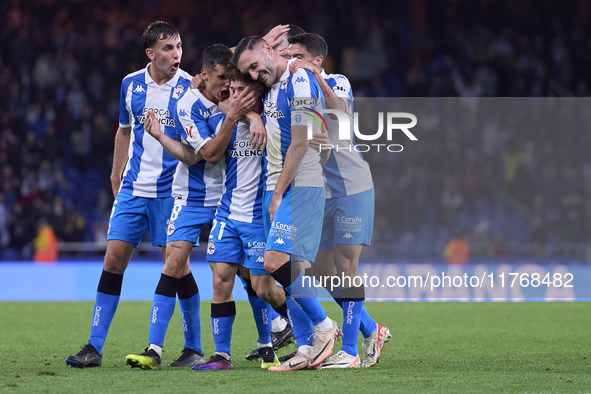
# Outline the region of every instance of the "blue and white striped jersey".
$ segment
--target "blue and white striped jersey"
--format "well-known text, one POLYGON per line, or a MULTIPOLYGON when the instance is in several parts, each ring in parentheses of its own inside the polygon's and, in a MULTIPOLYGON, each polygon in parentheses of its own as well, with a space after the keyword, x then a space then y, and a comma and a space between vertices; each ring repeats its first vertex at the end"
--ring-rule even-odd
MULTIPOLYGON (((176 139, 189 146, 197 153, 219 130, 221 113, 216 105, 205 97, 198 89, 190 89, 178 102, 175 114, 177 121, 177 132, 176 139)), ((182 162, 178 162, 172 188, 172 195, 183 204, 192 206, 207 207, 217 206, 223 190, 223 175, 221 162, 215 165, 207 163, 204 159, 195 164, 188 166, 182 162)))
POLYGON ((368 163, 364 161, 361 153, 355 150, 355 144, 353 128, 353 96, 351 86, 348 80, 345 76, 338 74, 332 74, 328 75, 322 70, 321 75, 335 93, 347 101, 347 113, 351 120, 351 128, 348 140, 339 140, 339 124, 337 119, 333 119, 329 116, 324 116, 328 126, 328 132, 332 145, 336 147, 332 151, 328 161, 323 167, 326 185, 326 197, 331 198, 345 196, 360 193, 371 189, 373 186, 372 176, 368 163), (338 144, 338 152, 336 148, 338 144))
POLYGON ((165 133, 172 137, 175 133, 174 109, 177 101, 190 86, 191 75, 179 69, 173 78, 163 85, 158 85, 150 76, 148 70, 150 63, 143 69, 128 75, 123 79, 120 96, 120 107, 119 126, 123 128, 131 127, 131 137, 128 154, 128 161, 124 171, 120 191, 136 196, 152 198, 170 196, 173 177, 177 161, 161 145, 157 140, 144 131, 143 123, 148 110, 153 110, 165 133))
MULTIPOLYGON (((297 109, 308 108, 317 109, 322 105, 321 101, 323 97, 321 89, 313 75, 305 69, 299 69, 293 74, 289 74, 289 62, 288 67, 278 82, 267 91, 264 103, 264 116, 267 133, 267 144, 265 154, 267 180, 266 185, 266 190, 274 190, 276 184, 282 169, 286 154, 291 142, 291 124, 307 126, 309 118, 301 111, 296 111, 297 109)), ((324 187, 324 182, 322 176, 322 168, 319 162, 320 154, 316 149, 309 148, 294 178, 292 185, 296 186, 319 187, 324 187)), ((314 132, 320 132, 320 127, 316 122, 312 122, 314 132)))
POLYGON ((262 203, 263 189, 266 178, 264 168, 263 151, 253 149, 247 146, 250 136, 249 124, 239 121, 236 125, 230 142, 225 153, 225 167, 224 171, 225 183, 225 188, 218 207, 217 216, 236 220, 240 222, 262 224, 262 203))

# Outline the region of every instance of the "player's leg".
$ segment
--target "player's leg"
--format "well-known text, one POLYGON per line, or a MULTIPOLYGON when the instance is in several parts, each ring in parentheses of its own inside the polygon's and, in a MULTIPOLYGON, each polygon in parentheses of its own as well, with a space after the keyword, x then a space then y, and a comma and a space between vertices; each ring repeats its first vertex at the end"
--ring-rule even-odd
POLYGON ((357 348, 357 343, 360 327, 360 323, 364 305, 365 295, 363 286, 357 288, 353 284, 353 278, 359 277, 358 266, 358 260, 363 245, 341 245, 335 244, 333 250, 333 256, 338 277, 344 278, 343 288, 334 289, 331 293, 338 304, 340 301, 343 312, 343 322, 342 326, 343 334, 341 350, 331 357, 323 364, 323 368, 359 368, 361 363, 357 348))
MULTIPOLYGON (((275 279, 268 274, 264 268, 264 251, 266 243, 266 239, 263 226, 254 224, 243 224, 241 227, 241 236, 245 253, 244 268, 248 269, 251 286, 249 296, 258 299, 268 307, 272 306, 280 313, 287 317, 287 309, 286 298, 284 290, 276 284, 275 279)), ((279 365, 280 363, 275 351, 271 338, 272 323, 269 321, 259 327, 259 338, 257 344, 258 353, 262 361, 261 368, 266 369, 279 365)), ((290 327, 286 324, 283 331, 283 335, 278 339, 284 344, 294 337, 290 327)))
POLYGON ((155 291, 150 321, 149 338, 149 347, 144 353, 138 354, 131 354, 126 357, 126 364, 143 369, 160 369, 163 343, 170 320, 174 312, 178 285, 183 274, 188 271, 188 257, 194 243, 187 241, 173 241, 168 243, 167 248, 167 258, 159 281, 155 291))
POLYGON ((206 259, 210 264, 213 275, 213 294, 211 306, 211 317, 212 329, 215 346, 215 354, 204 364, 193 367, 194 370, 229 369, 234 369, 231 360, 231 344, 232 328, 236 313, 236 308, 232 293, 238 268, 243 258, 244 254, 241 241, 233 221, 226 218, 216 216, 213 221, 208 243, 206 259))
POLYGON ((359 276, 359 260, 363 245, 370 245, 373 226, 374 208, 374 191, 372 190, 347 196, 339 197, 326 204, 332 204, 333 209, 334 227, 332 256, 337 273, 344 281, 339 289, 333 289, 332 294, 337 302, 341 301, 343 312, 343 345, 340 352, 335 355, 333 360, 328 360, 326 368, 344 368, 359 365, 357 347, 358 331, 361 331, 365 339, 362 347, 366 356, 362 365, 366 367, 374 365, 379 359, 382 347, 390 336, 388 329, 377 324, 367 312, 364 306, 365 292, 363 285, 357 287, 352 279, 359 276), (343 221, 342 218, 351 218, 343 221))
MULTIPOLYGON (((290 314, 299 312, 297 306, 303 310, 314 326, 314 335, 313 348, 310 357, 310 366, 316 366, 332 353, 334 344, 340 333, 340 329, 336 323, 327 316, 318 299, 312 286, 306 285, 301 271, 293 262, 313 261, 316 256, 321 231, 325 197, 324 188, 300 188, 294 187, 284 197, 277 211, 270 227, 264 264, 265 268, 277 282, 282 285, 288 295, 292 296, 296 305, 291 307, 288 302, 290 314)), ((269 370, 285 370, 286 364, 269 370)), ((299 323, 291 317, 294 326, 299 323)), ((270 196, 266 195, 265 200, 270 196)))
MULTIPOLYGON (((177 290, 177 295, 179 300, 180 314, 185 342, 179 358, 168 365, 172 367, 191 367, 205 363, 201 341, 200 297, 198 286, 187 264, 187 269, 181 276, 177 290)), ((195 240, 194 246, 199 246, 199 237, 204 224, 211 224, 215 215, 215 207, 206 207, 202 208, 195 208, 192 217, 193 224, 197 224, 198 233, 192 234, 190 238, 195 240)), ((174 228, 167 229, 172 233, 176 232, 174 228)))
POLYGON ((147 203, 146 199, 125 194, 119 193, 113 205, 109 224, 107 248, 103 265, 103 271, 98 285, 88 344, 82 347, 81 351, 66 358, 66 365, 79 368, 100 366, 102 362, 103 347, 113 318, 117 309, 122 286, 123 275, 130 261, 134 248, 138 246, 148 228, 148 220, 146 219, 147 203))
MULTIPOLYGON (((258 333, 257 347, 246 355, 246 359, 250 361, 260 358, 259 353, 259 349, 269 347, 274 351, 287 346, 294 341, 293 331, 291 326, 288 321, 287 312, 287 306, 285 302, 285 295, 281 287, 276 285, 275 281, 271 278, 272 282, 271 284, 279 293, 279 297, 275 296, 277 299, 275 304, 282 304, 278 307, 273 307, 270 303, 258 296, 255 288, 261 288, 269 285, 262 283, 259 279, 260 275, 251 275, 249 268, 241 267, 239 276, 243 282, 253 313, 258 333)), ((263 353, 266 353, 267 358, 271 358, 270 352, 264 349, 263 353)), ((266 277, 270 276, 263 270, 266 277)))
MULTIPOLYGON (((321 278, 325 279, 337 275, 337 270, 333 258, 332 241, 331 243, 331 249, 319 252, 316 260, 312 267, 312 276, 323 283, 331 283, 330 280, 326 281, 326 280, 321 281, 321 278)), ((363 306, 360 324, 360 330, 364 338, 368 338, 373 333, 377 327, 377 324, 363 306)), ((341 288, 339 287, 332 289, 330 287, 326 289, 338 305, 342 308, 342 301, 341 288)))
POLYGON ((232 293, 234 285, 236 273, 238 269, 238 264, 218 263, 209 263, 213 273, 213 294, 211 306, 211 316, 212 330, 215 347, 215 354, 204 364, 193 367, 194 370, 221 370, 234 369, 231 360, 231 345, 232 329, 236 314, 236 308, 232 293))
MULTIPOLYGON (((190 272, 189 262, 188 258, 194 244, 197 240, 201 231, 202 212, 198 208, 179 204, 173 204, 174 199, 155 199, 151 201, 150 220, 156 226, 150 226, 155 246, 166 241, 166 259, 162 273, 155 292, 152 310, 150 317, 149 346, 147 350, 139 355, 131 354, 126 357, 127 363, 133 367, 138 367, 144 369, 159 369, 161 364, 162 348, 169 323, 175 308, 177 291, 182 278, 188 276, 190 272), (164 212, 169 212, 165 217, 164 212), (164 220, 168 215, 168 221, 164 220), (165 227, 164 223, 169 223, 165 227)), ((196 351, 191 354, 198 361, 203 362, 202 354, 196 351)), ((199 319, 192 329, 191 334, 201 327, 199 319)), ((199 318, 198 303, 193 312, 198 320, 199 318)))

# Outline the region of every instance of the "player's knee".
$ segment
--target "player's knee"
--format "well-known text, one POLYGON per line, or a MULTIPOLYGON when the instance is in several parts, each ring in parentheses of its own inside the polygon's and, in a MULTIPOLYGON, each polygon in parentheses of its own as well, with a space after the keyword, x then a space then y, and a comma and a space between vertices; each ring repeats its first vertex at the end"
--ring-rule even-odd
POLYGON ((264 263, 264 268, 267 272, 272 273, 284 264, 285 264, 285 261, 280 260, 276 254, 274 253, 267 253, 265 254, 264 263))
POLYGON ((122 256, 118 256, 111 253, 107 253, 104 260, 103 269, 108 272, 119 275, 123 275, 129 262, 122 256))
POLYGON ((231 294, 233 288, 233 284, 229 281, 224 278, 214 274, 213 281, 212 281, 214 293, 220 296, 224 296, 228 294, 231 294))
POLYGON ((163 272, 167 275, 178 278, 182 277, 186 270, 187 260, 184 256, 179 256, 174 254, 170 254, 166 260, 163 272))
POLYGON ((357 274, 357 260, 350 259, 342 256, 340 258, 336 258, 334 263, 336 268, 337 273, 342 273, 349 276, 353 276, 357 274))

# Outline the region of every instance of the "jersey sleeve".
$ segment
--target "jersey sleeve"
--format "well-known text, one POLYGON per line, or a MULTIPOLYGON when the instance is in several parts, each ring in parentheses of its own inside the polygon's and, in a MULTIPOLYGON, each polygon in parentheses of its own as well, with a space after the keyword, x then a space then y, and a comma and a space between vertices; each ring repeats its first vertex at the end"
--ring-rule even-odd
POLYGON ((119 120, 119 127, 124 128, 130 127, 131 123, 127 97, 130 88, 132 84, 130 80, 126 80, 124 79, 121 86, 120 97, 119 120))
POLYGON ((320 97, 322 97, 320 87, 312 74, 307 70, 300 68, 295 73, 290 76, 290 88, 287 95, 290 100, 290 110, 292 115, 291 119, 292 125, 298 125, 307 126, 307 117, 301 114, 310 110, 314 110, 321 107, 321 102, 320 97))
POLYGON ((352 116, 353 115, 352 110, 353 98, 352 89, 349 80, 345 76, 338 74, 331 74, 329 79, 325 80, 338 97, 341 97, 345 102, 347 106, 347 113, 352 116))
POLYGON ((344 75, 338 75, 334 77, 334 86, 330 86, 337 96, 341 97, 348 100, 352 96, 351 91, 351 86, 349 81, 344 75))
POLYGON ((177 108, 177 117, 179 118, 182 129, 180 135, 193 150, 197 154, 204 144, 210 140, 213 136, 202 113, 208 112, 207 109, 201 107, 197 101, 190 109, 184 108, 179 105, 177 108), (183 115, 181 111, 183 109, 186 111, 183 115))

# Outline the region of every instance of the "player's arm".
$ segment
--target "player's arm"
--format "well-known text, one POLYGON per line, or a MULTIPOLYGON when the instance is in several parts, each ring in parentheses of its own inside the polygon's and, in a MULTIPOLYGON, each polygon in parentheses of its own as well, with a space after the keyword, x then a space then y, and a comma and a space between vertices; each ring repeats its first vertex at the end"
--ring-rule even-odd
POLYGON ((275 213, 282 201, 283 194, 292 181, 300 166, 309 147, 307 136, 307 126, 291 125, 292 137, 290 146, 287 151, 282 170, 275 187, 269 209, 270 218, 273 219, 275 213))
POLYGON ((199 151, 205 161, 212 164, 217 164, 223 155, 231 139, 236 123, 252 109, 255 103, 255 90, 251 87, 247 87, 230 105, 230 109, 217 134, 203 145, 199 151))
POLYGON ((128 155, 131 133, 131 127, 122 127, 120 126, 116 132, 112 172, 110 177, 114 198, 117 194, 121 185, 123 172, 128 159, 128 155))
POLYGON ((144 129, 161 144, 166 151, 170 153, 173 157, 187 165, 190 166, 202 160, 201 154, 195 152, 187 145, 170 137, 163 132, 160 127, 160 123, 151 109, 147 114, 144 125, 144 129))
POLYGON ((302 59, 298 59, 290 64, 290 73, 295 73, 298 68, 303 68, 311 72, 319 85, 325 97, 326 105, 328 109, 333 109, 345 112, 347 109, 347 97, 341 97, 332 89, 324 79, 317 67, 316 67, 309 62, 302 59))
POLYGON ((116 133, 114 147, 114 153, 112 170, 110 178, 113 194, 115 198, 121 186, 123 172, 129 158, 129 148, 132 130, 131 126, 132 122, 131 106, 127 99, 128 93, 133 87, 132 83, 125 77, 121 85, 119 109, 119 127, 116 133))
POLYGON ((321 133, 314 133, 312 139, 308 141, 310 147, 320 152, 320 164, 323 165, 327 162, 330 156, 331 152, 333 146, 332 145, 326 129, 323 124, 321 133))

